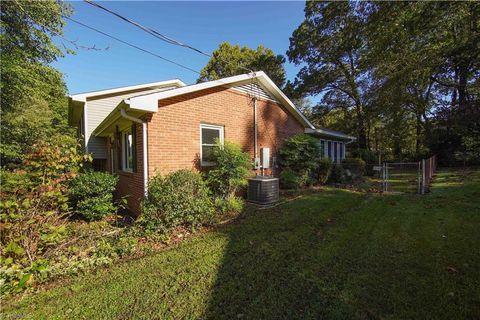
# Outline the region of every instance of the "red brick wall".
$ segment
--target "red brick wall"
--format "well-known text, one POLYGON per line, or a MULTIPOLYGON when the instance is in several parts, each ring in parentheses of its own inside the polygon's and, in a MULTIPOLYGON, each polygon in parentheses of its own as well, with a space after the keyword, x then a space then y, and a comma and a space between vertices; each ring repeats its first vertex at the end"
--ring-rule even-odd
MULTIPOLYGON (((185 168, 192 169, 201 169, 199 165, 200 141, 200 124, 204 123, 224 126, 224 136, 225 140, 240 144, 244 150, 250 153, 252 160, 254 152, 253 106, 250 98, 245 93, 219 87, 179 96, 159 101, 159 111, 147 117, 149 178, 157 172, 163 174, 185 168)), ((304 127, 284 108, 272 101, 259 99, 257 103, 258 145, 258 153, 262 147, 270 147, 271 158, 276 155, 285 138, 304 131, 304 127)), ((115 169, 120 178, 117 189, 117 197, 127 196, 129 209, 136 215, 140 215, 140 204, 144 194, 142 125, 137 125, 137 145, 136 149, 137 161, 137 171, 133 173, 120 171, 117 164, 115 169)), ((119 156, 118 150, 122 144, 117 142, 115 146, 115 158, 119 156)), ((120 135, 116 134, 114 139, 120 139, 120 135)), ((120 158, 114 160, 122 162, 120 158)), ((274 168, 273 174, 277 174, 274 168)))
MULTIPOLYGON (((137 167, 135 172, 126 172, 120 169, 117 161, 115 164, 116 173, 119 177, 116 193, 116 199, 126 196, 128 204, 129 210, 137 216, 141 213, 140 205, 144 195, 143 161, 143 145, 142 124, 136 124, 136 162, 137 167)), ((118 149, 122 147, 121 140, 121 136, 117 133, 115 136, 115 154, 121 166, 122 162, 121 154, 118 149)))
MULTIPOLYGON (((148 145, 149 177, 158 172, 163 174, 185 168, 200 169, 198 163, 200 148, 200 124, 204 123, 224 126, 224 136, 225 140, 240 144, 244 150, 249 152, 252 159, 254 151, 253 105, 250 98, 244 93, 229 89, 218 87, 179 96, 159 101, 159 111, 153 114, 148 124, 148 145)), ((285 138, 304 131, 304 126, 295 119, 290 113, 274 102, 268 100, 258 99, 257 104, 258 144, 258 153, 262 147, 269 147, 271 156, 275 156, 285 138)))

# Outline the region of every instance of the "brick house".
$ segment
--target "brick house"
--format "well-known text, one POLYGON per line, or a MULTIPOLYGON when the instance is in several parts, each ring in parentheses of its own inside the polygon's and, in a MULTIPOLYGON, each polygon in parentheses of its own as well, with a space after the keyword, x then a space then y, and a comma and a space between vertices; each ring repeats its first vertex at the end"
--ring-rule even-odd
POLYGON ((268 147, 270 167, 263 173, 278 175, 276 156, 285 138, 300 133, 307 133, 318 137, 323 156, 338 162, 345 157, 347 144, 355 139, 340 132, 314 127, 272 81, 262 71, 251 74, 246 74, 187 86, 179 79, 73 95, 69 97, 69 123, 78 128, 79 137, 83 137, 86 152, 92 153, 94 169, 109 171, 118 175, 117 196, 127 196, 129 207, 137 216, 140 212, 140 203, 146 191, 148 179, 156 173, 164 174, 184 168, 201 169, 212 165, 207 156, 215 139, 226 140, 239 144, 252 156, 252 169, 259 173, 262 168, 261 150, 268 147))

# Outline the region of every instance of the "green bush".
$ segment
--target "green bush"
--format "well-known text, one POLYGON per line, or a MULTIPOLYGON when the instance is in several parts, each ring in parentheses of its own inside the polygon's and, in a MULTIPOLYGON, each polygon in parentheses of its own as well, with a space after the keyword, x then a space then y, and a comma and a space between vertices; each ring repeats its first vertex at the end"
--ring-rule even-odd
POLYGON ((339 164, 334 164, 329 178, 329 182, 342 184, 346 183, 347 179, 346 173, 344 168, 339 164))
POLYGON ((360 179, 365 175, 366 171, 366 162, 360 158, 352 158, 342 161, 342 167, 345 169, 347 178, 351 179, 352 180, 360 179))
POLYGON ((299 173, 307 173, 307 174, 316 168, 318 160, 319 152, 318 140, 305 134, 299 134, 286 139, 279 153, 279 162, 283 168, 289 168, 293 171, 299 173))
POLYGON ((319 151, 318 140, 305 134, 299 134, 286 139, 279 153, 279 162, 282 167, 282 172, 280 175, 280 179, 282 187, 289 188, 298 188, 304 186, 309 180, 310 173, 313 173, 317 166, 319 151))
POLYGON ((369 164, 374 164, 378 162, 378 158, 375 152, 367 149, 357 149, 352 152, 352 156, 355 158, 359 158, 369 164))
POLYGON ((78 175, 70 181, 69 195, 70 201, 75 212, 82 215, 86 220, 91 221, 98 220, 109 214, 116 213, 116 208, 113 202, 113 191, 115 190, 118 178, 106 172, 94 171, 88 171, 78 175))
POLYGON ((140 221, 145 228, 150 231, 158 231, 163 232, 174 227, 181 225, 188 225, 192 227, 210 222, 214 216, 214 207, 212 201, 209 196, 209 189, 206 183, 200 174, 190 170, 180 170, 164 176, 156 175, 150 180, 148 186, 148 194, 142 205, 142 215, 140 221))
POLYGON ((328 180, 332 171, 332 167, 333 165, 330 159, 321 159, 319 163, 317 170, 318 176, 318 182, 322 184, 326 184, 328 180))
POLYGON ((69 237, 69 233, 65 225, 69 222, 66 218, 69 213, 68 196, 68 183, 90 157, 79 153, 71 139, 58 138, 54 136, 31 147, 31 152, 23 155, 22 165, 17 168, 13 167, 8 170, 0 169, 0 176, 2 187, 0 194, 0 223, 2 227, 0 240, 2 257, 0 257, 0 293, 5 294, 23 291, 33 280, 33 276, 38 274, 42 268, 45 253, 53 249, 69 237))
POLYGON ((215 163, 215 166, 206 172, 206 177, 208 184, 213 192, 221 198, 225 199, 234 197, 238 189, 247 185, 247 178, 249 174, 251 166, 251 162, 248 153, 242 152, 239 145, 225 141, 224 145, 220 145, 217 140, 217 147, 212 149, 211 156, 212 161, 215 163))
POLYGON ((242 211, 244 206, 244 201, 242 198, 233 196, 232 197, 224 198, 219 197, 215 198, 214 202, 217 209, 221 214, 231 214, 238 213, 242 211))
POLYGON ((289 189, 298 189, 306 185, 309 179, 309 177, 307 173, 300 174, 294 171, 289 168, 285 168, 281 171, 280 176, 280 181, 282 188, 289 189))

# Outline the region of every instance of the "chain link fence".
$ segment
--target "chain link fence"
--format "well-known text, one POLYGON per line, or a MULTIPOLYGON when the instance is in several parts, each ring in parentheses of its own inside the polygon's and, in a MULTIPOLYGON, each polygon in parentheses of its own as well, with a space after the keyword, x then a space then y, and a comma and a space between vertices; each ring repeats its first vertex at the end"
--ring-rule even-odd
POLYGON ((433 176, 437 168, 437 159, 435 155, 431 157, 417 162, 400 162, 384 163, 380 166, 375 166, 374 170, 378 172, 382 192, 416 193, 424 194, 429 192, 433 176))

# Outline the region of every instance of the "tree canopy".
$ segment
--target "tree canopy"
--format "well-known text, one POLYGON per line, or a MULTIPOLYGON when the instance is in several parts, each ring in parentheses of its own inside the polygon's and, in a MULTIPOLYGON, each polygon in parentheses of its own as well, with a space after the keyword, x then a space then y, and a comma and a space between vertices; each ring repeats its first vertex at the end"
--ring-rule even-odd
POLYGON ((219 46, 213 53, 211 58, 203 69, 197 81, 200 82, 211 80, 247 73, 250 71, 263 71, 274 81, 277 86, 284 87, 286 74, 283 65, 286 59, 281 55, 277 55, 270 49, 259 45, 256 50, 246 47, 241 47, 238 45, 232 45, 227 42, 223 42, 219 46))
POLYGON ((331 125, 356 136, 358 149, 365 149, 384 154, 392 158, 417 158, 429 153, 443 154, 443 159, 452 158, 456 150, 466 147, 472 132, 477 132, 480 118, 479 104, 480 82, 480 4, 473 2, 444 3, 440 2, 314 2, 308 1, 305 6, 305 19, 293 33, 287 53, 289 60, 299 65, 304 65, 292 85, 296 96, 321 95, 321 102, 310 112, 311 122, 331 125))
POLYGON ((56 134, 70 134, 72 129, 67 126, 67 119, 66 88, 62 74, 49 65, 63 54, 61 48, 53 42, 52 37, 61 36, 64 23, 61 15, 69 15, 71 11, 68 5, 57 1, 1 1, 1 38, 2 66, 1 89, 1 116, 2 138, 0 146, 0 154, 2 158, 2 165, 19 162, 23 156, 40 139, 45 139, 56 134))

